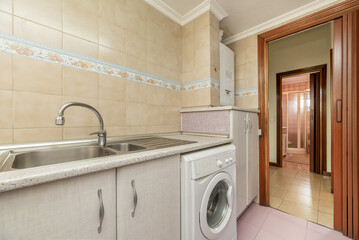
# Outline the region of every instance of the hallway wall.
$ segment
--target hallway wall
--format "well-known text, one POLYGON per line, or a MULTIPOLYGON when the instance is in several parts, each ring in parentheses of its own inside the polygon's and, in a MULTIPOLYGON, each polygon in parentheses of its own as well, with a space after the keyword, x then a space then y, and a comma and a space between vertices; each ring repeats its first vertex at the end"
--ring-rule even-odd
MULTIPOLYGON (((312 29, 287 37, 269 43, 269 138, 269 158, 270 162, 276 162, 277 157, 276 154, 277 141, 276 130, 277 113, 276 104, 276 74, 279 73, 327 63, 327 96, 330 96, 330 55, 332 32, 331 22, 312 29)), ((331 173, 331 163, 330 159, 331 155, 331 144, 330 139, 327 143, 327 171, 331 173)), ((330 104, 327 104, 327 127, 327 139, 331 138, 330 129, 331 122, 330 115, 330 104)), ((330 97, 326 99, 329 101, 330 97)))

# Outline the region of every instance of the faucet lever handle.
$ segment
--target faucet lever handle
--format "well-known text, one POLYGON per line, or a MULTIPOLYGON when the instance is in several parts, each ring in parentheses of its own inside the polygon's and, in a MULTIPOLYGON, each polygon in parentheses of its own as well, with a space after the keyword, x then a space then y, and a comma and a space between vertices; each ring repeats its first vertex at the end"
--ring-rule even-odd
POLYGON ((106 130, 101 130, 88 134, 91 135, 105 135, 106 134, 106 130))

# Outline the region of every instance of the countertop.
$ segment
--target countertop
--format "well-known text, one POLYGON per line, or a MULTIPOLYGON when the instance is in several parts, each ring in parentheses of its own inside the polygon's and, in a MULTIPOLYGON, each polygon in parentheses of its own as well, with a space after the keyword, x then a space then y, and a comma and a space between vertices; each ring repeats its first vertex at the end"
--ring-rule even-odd
POLYGON ((259 113, 259 110, 257 109, 247 109, 234 106, 221 106, 215 107, 209 106, 206 106, 202 107, 198 107, 182 108, 180 112, 182 113, 189 112, 194 112, 211 111, 215 111, 232 110, 243 111, 248 112, 259 113))
POLYGON ((133 164, 168 156, 185 153, 233 142, 231 138, 210 135, 180 134, 173 134, 165 135, 161 134, 160 137, 171 138, 192 141, 196 141, 196 143, 154 150, 133 153, 121 155, 114 155, 106 157, 82 160, 33 168, 23 169, 4 172, 0 172, 0 192, 4 192, 58 180, 82 175, 95 172, 121 167, 133 164))

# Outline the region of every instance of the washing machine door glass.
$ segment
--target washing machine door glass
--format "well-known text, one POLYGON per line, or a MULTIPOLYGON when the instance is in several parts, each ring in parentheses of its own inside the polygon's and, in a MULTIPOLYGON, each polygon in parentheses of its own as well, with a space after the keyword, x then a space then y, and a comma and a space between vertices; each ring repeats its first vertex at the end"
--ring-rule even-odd
POLYGON ((228 204, 227 197, 228 185, 225 181, 221 180, 223 181, 218 182, 214 188, 209 198, 208 204, 207 207, 207 222, 209 226, 209 227, 214 228, 218 227, 221 224, 225 217, 228 210, 228 204))
POLYGON ((217 239, 224 231, 227 225, 232 214, 233 204, 233 182, 231 178, 227 173, 222 172, 217 174, 211 179, 203 196, 201 207, 200 216, 200 224, 202 232, 205 237, 209 239, 217 239))

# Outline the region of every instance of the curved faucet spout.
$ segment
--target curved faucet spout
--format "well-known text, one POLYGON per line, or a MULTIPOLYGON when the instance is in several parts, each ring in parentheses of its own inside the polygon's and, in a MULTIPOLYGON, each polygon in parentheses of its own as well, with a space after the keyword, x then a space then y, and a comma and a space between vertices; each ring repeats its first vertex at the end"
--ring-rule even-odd
POLYGON ((68 108, 72 106, 77 106, 86 108, 90 110, 98 117, 100 124, 100 128, 98 132, 92 133, 89 135, 96 134, 98 135, 98 142, 100 146, 105 147, 106 145, 106 132, 104 129, 104 124, 103 119, 100 113, 93 107, 87 104, 76 102, 70 102, 65 104, 60 108, 57 116, 55 122, 56 125, 64 125, 65 123, 64 111, 68 108))

